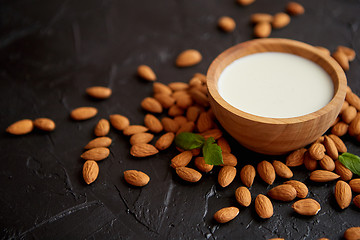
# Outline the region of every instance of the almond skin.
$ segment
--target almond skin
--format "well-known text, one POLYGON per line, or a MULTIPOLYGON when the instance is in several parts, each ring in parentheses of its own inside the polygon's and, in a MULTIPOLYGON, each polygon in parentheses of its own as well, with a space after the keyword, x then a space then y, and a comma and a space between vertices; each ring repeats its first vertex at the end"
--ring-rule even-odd
POLYGON ((254 28, 253 32, 255 37, 263 38, 267 38, 271 33, 271 24, 268 22, 258 22, 254 27, 254 28))
POLYGON ((218 210, 213 216, 216 221, 220 223, 225 223, 230 221, 234 219, 239 213, 239 209, 235 207, 228 207, 218 210))
POLYGON ((335 169, 335 164, 333 159, 327 155, 325 155, 323 159, 320 161, 320 165, 323 170, 332 171, 335 169))
POLYGON ((179 130, 180 126, 176 121, 170 118, 166 117, 165 117, 161 119, 161 122, 163 126, 165 131, 167 132, 171 132, 175 133, 179 130))
POLYGON ((289 15, 281 12, 282 13, 278 13, 273 16, 272 25, 273 28, 277 29, 282 28, 286 26, 290 23, 291 20, 289 15))
POLYGON ((295 202, 292 206, 292 207, 294 210, 296 212, 301 215, 309 216, 313 216, 317 214, 321 209, 321 207, 319 203, 316 200, 308 198, 306 199, 302 199, 295 202))
POLYGON ((162 131, 163 130, 163 126, 158 118, 151 114, 146 114, 144 120, 144 124, 149 130, 150 131, 154 133, 158 133, 162 131))
POLYGON ((256 173, 255 168, 251 165, 245 165, 242 169, 240 173, 240 177, 243 184, 249 188, 252 186, 254 179, 256 175, 256 173))
POLYGON ((356 196, 353 198, 353 203, 354 203, 356 207, 360 208, 360 194, 356 196))
POLYGON ((322 52, 322 53, 328 55, 329 57, 331 53, 329 52, 331 51, 326 48, 321 46, 315 46, 316 48, 322 52))
POLYGON ((177 67, 188 67, 193 66, 201 62, 202 58, 202 57, 201 53, 197 50, 193 49, 189 49, 180 53, 177 57, 175 62, 177 67))
POLYGON ((132 135, 130 139, 130 144, 133 145, 144 143, 148 143, 153 139, 154 135, 149 133, 139 133, 132 135))
POLYGON ((255 209, 257 213, 261 218, 266 219, 272 217, 273 213, 273 206, 269 198, 268 198, 264 195, 260 194, 256 197, 255 202, 255 209))
POLYGON ((292 185, 288 184, 284 184, 277 186, 269 190, 268 194, 271 198, 275 200, 286 201, 291 201, 295 199, 297 195, 297 191, 296 190, 292 185))
POLYGON ((324 136, 324 143, 323 143, 325 147, 326 151, 326 154, 330 156, 331 158, 336 160, 337 158, 338 160, 338 151, 336 146, 334 142, 330 137, 326 136, 324 136))
POLYGON ((183 94, 180 98, 176 99, 176 105, 181 108, 183 109, 187 109, 189 107, 193 104, 193 101, 190 95, 186 93, 187 94, 183 94))
POLYGON ((23 135, 29 133, 33 130, 34 126, 34 124, 32 120, 28 119, 22 119, 24 120, 20 120, 10 125, 6 130, 6 132, 7 132, 14 135, 23 135))
POLYGON ((35 127, 44 131, 52 131, 54 130, 56 126, 53 120, 52 120, 48 118, 38 118, 33 121, 35 127))
POLYGON ((89 142, 88 143, 84 148, 87 149, 89 149, 101 147, 109 147, 111 145, 112 141, 112 139, 108 137, 99 137, 94 139, 89 142))
POLYGON ((300 4, 296 2, 289 2, 286 6, 286 10, 290 15, 295 16, 296 16, 304 14, 305 10, 303 6, 300 4))
POLYGON ((234 179, 236 175, 236 168, 231 166, 223 166, 219 172, 218 177, 218 182, 220 186, 225 187, 226 187, 231 184, 234 179))
POLYGON ((308 151, 308 154, 309 152, 311 158, 315 160, 320 160, 325 156, 325 152, 326 150, 323 144, 319 143, 313 143, 310 147, 308 151))
POLYGON ((209 137, 213 137, 216 141, 217 140, 222 137, 223 134, 221 130, 216 128, 215 129, 211 129, 201 133, 200 135, 204 137, 206 139, 211 138, 209 137))
POLYGON ((237 159, 233 154, 229 153, 228 153, 224 152, 226 153, 222 153, 223 160, 223 164, 220 166, 231 166, 235 167, 237 164, 237 159))
POLYGON ((204 158, 205 157, 196 157, 195 160, 195 166, 201 171, 206 173, 211 171, 213 169, 213 165, 206 164, 204 158))
POLYGON ((138 65, 137 72, 138 76, 148 81, 156 81, 156 76, 154 72, 149 66, 145 65, 140 65, 139 67, 138 65))
POLYGON ((335 180, 339 178, 340 176, 332 172, 324 170, 315 170, 317 171, 313 171, 310 175, 310 180, 314 181, 315 182, 327 182, 335 180))
POLYGON ((94 161, 92 160, 88 160, 84 163, 83 168, 83 175, 84 181, 88 184, 90 184, 96 180, 98 176, 99 170, 98 164, 94 161))
POLYGON ((292 167, 301 166, 303 164, 304 160, 304 155, 307 150, 305 148, 301 148, 301 149, 296 150, 291 153, 286 159, 286 164, 288 167, 292 167))
POLYGON ((112 90, 109 88, 101 86, 94 86, 86 89, 86 93, 90 96, 94 98, 101 99, 106 99, 110 97, 112 93, 112 90))
POLYGON ((348 71, 349 69, 349 62, 348 58, 345 54, 344 52, 338 50, 336 51, 332 54, 332 56, 338 63, 343 69, 344 71, 348 71))
POLYGON ((92 107, 80 107, 73 110, 72 111, 70 115, 70 116, 73 120, 82 121, 80 120, 85 120, 89 119, 93 117, 97 114, 98 110, 96 108, 92 107))
POLYGON ((206 131, 207 130, 211 129, 214 125, 214 123, 212 119, 208 113, 206 112, 202 112, 201 114, 200 112, 199 118, 198 118, 196 126, 199 132, 201 133, 206 131))
POLYGON ((304 155, 304 165, 309 171, 313 171, 317 168, 318 162, 318 161, 314 159, 310 156, 309 151, 307 151, 304 155))
POLYGON ((186 132, 193 132, 195 128, 195 123, 193 122, 188 122, 186 123, 181 126, 180 127, 176 133, 177 136, 179 133, 186 132))
POLYGON ((248 207, 251 203, 251 194, 248 188, 242 186, 242 187, 237 188, 235 192, 235 196, 237 201, 241 206, 248 207))
POLYGON ((192 151, 185 151, 177 155, 172 159, 171 160, 171 164, 170 166, 176 169, 176 168, 180 167, 184 167, 188 165, 191 160, 193 156, 191 152, 192 151))
POLYGON ((88 150, 81 155, 81 159, 82 158, 86 160, 90 160, 99 161, 104 159, 108 157, 110 153, 109 149, 104 147, 99 147, 97 148, 93 148, 89 150, 88 150))
POLYGON ((154 98, 161 104, 163 108, 167 109, 174 105, 175 103, 175 99, 170 95, 163 93, 158 93, 154 95, 154 98))
POLYGON ((206 94, 197 89, 192 89, 188 92, 196 103, 203 107, 208 107, 209 105, 209 100, 206 94))
POLYGON ((184 82, 172 82, 168 84, 169 88, 173 90, 174 91, 184 91, 188 89, 189 88, 189 84, 184 82))
POLYGON ((176 167, 176 172, 179 177, 186 181, 191 182, 198 182, 201 178, 202 177, 201 173, 191 168, 185 167, 178 167, 177 169, 176 167))
POLYGON ((293 172, 283 163, 279 161, 275 160, 273 162, 273 166, 277 175, 283 178, 289 178, 293 177, 293 172))
POLYGON ((250 20, 252 23, 267 22, 269 23, 272 22, 273 18, 273 16, 269 14, 265 13, 255 13, 251 15, 250 20))
POLYGON ((162 83, 158 82, 154 82, 153 85, 153 93, 156 94, 161 93, 165 94, 170 95, 172 94, 172 90, 166 85, 162 83))
POLYGON ((257 170, 259 175, 267 184, 272 185, 276 177, 275 170, 271 163, 267 161, 261 161, 257 166, 257 170))
POLYGON ((231 153, 231 148, 227 140, 223 137, 222 137, 217 140, 217 144, 219 145, 222 151, 222 153, 231 153))
POLYGON ((343 152, 347 152, 347 148, 343 141, 337 136, 333 134, 331 134, 330 133, 329 138, 331 138, 335 144, 337 148, 338 152, 345 153, 343 152))
POLYGON ((339 175, 342 180, 347 181, 351 180, 353 176, 353 173, 347 168, 338 160, 336 160, 335 163, 335 172, 339 175))
POLYGON ((130 150, 130 154, 135 157, 146 157, 154 155, 158 153, 159 151, 153 145, 145 143, 140 143, 142 144, 137 144, 132 146, 130 150))
POLYGON ((173 117, 183 115, 184 113, 184 109, 181 108, 176 105, 174 105, 170 107, 168 111, 168 115, 173 117))
POLYGON ((111 125, 116 129, 120 131, 122 131, 130 125, 129 119, 126 117, 119 114, 112 114, 114 115, 110 115, 109 117, 111 125))
POLYGON ((348 131, 349 135, 354 136, 356 136, 360 134, 360 116, 359 112, 356 116, 351 122, 348 128, 348 131))
POLYGON ((342 112, 341 117, 344 122, 348 124, 350 124, 355 118, 357 114, 357 111, 355 107, 351 106, 348 107, 342 112))
POLYGON ((194 123, 197 119, 201 111, 201 109, 199 107, 195 106, 191 106, 187 109, 186 114, 186 118, 187 116, 188 121, 193 121, 194 123))
POLYGON ((340 51, 342 51, 347 57, 350 62, 354 60, 356 56, 356 52, 354 51, 355 50, 345 46, 338 46, 337 50, 340 51))
POLYGON ((360 110, 360 100, 359 96, 358 96, 354 93, 352 91, 348 91, 346 94, 345 100, 351 105, 355 107, 359 112, 360 110))
POLYGON ((346 134, 348 130, 349 127, 348 124, 345 123, 341 121, 337 123, 332 127, 331 132, 333 134, 339 137, 340 137, 346 134))
POLYGON ((131 125, 127 127, 123 130, 123 134, 127 136, 130 136, 138 133, 142 133, 148 131, 148 128, 145 127, 141 125, 131 125))
POLYGON ((155 98, 149 97, 147 97, 143 99, 141 103, 141 107, 145 110, 154 113, 161 113, 163 110, 162 106, 155 98))
POLYGON ((351 188, 347 183, 341 180, 340 180, 336 183, 334 195, 335 193, 335 198, 340 208, 343 209, 347 208, 350 204, 352 199, 352 195, 351 188))
POLYGON ((218 27, 225 32, 233 32, 236 26, 236 24, 233 18, 226 16, 222 16, 224 17, 219 18, 218 23, 218 27))
POLYGON ((109 132, 110 128, 110 124, 108 120, 104 119, 100 119, 96 126, 95 127, 94 132, 95 136, 99 137, 106 136, 109 132))
POLYGON ((303 183, 299 181, 295 180, 290 180, 284 183, 285 184, 289 184, 294 187, 297 193, 296 194, 298 198, 306 198, 308 194, 308 190, 307 186, 303 183))
POLYGON ((247 6, 253 3, 254 2, 256 1, 254 0, 237 0, 237 3, 243 6, 247 6))
POLYGON ((155 147, 159 150, 164 150, 171 146, 172 142, 174 141, 175 135, 174 133, 170 132, 163 134, 157 141, 156 140, 155 147))
POLYGON ((124 172, 124 177, 125 181, 131 185, 141 187, 147 185, 150 180, 150 177, 146 174, 143 172, 135 170, 128 170, 124 172))
POLYGON ((360 227, 351 227, 346 230, 344 234, 344 238, 347 240, 359 240, 360 238, 360 227))
POLYGON ((351 186, 352 191, 359 193, 360 193, 360 178, 355 178, 357 179, 353 179, 349 182, 350 188, 351 186))

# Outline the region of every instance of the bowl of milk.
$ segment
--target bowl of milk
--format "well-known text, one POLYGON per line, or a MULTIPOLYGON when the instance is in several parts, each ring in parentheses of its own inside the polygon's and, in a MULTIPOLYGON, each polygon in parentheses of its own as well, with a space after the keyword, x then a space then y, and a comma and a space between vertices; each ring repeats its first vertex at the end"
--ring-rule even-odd
POLYGON ((210 103, 216 117, 225 130, 244 146, 259 153, 274 155, 280 155, 310 144, 327 131, 339 113, 345 97, 347 84, 345 74, 336 61, 316 48, 303 42, 287 39, 256 39, 236 45, 224 51, 213 61, 208 70, 207 81, 210 103))

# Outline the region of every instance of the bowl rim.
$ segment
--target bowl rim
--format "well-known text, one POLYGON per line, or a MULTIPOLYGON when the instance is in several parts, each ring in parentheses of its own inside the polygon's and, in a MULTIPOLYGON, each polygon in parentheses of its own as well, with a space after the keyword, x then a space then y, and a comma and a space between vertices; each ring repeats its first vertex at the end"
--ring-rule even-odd
MULTIPOLYGON (((294 124, 313 120, 326 114, 331 111, 333 107, 344 101, 346 92, 347 82, 345 74, 341 67, 331 56, 324 53, 316 47, 300 41, 282 38, 265 38, 263 39, 255 39, 243 42, 233 46, 220 53, 212 62, 209 67, 207 73, 207 87, 209 95, 215 102, 228 111, 247 120, 268 124, 294 124), (215 72, 221 62, 236 51, 242 51, 246 48, 270 44, 273 45, 281 45, 285 47, 285 49, 292 48, 296 48, 299 50, 304 50, 312 53, 318 58, 323 60, 334 70, 335 76, 339 80, 338 88, 334 90, 334 95, 329 103, 317 111, 304 115, 295 117, 285 118, 273 118, 260 116, 245 112, 233 106, 223 99, 218 92, 217 81, 215 78, 215 72)), ((297 55, 296 53, 284 51, 287 53, 297 55)), ((243 56, 247 56, 259 52, 255 52, 243 56)), ((299 56, 312 61, 304 56, 298 55, 299 56)), ((276 51, 261 51, 264 52, 278 52, 276 51)), ((324 67, 313 61, 321 67, 324 67)))

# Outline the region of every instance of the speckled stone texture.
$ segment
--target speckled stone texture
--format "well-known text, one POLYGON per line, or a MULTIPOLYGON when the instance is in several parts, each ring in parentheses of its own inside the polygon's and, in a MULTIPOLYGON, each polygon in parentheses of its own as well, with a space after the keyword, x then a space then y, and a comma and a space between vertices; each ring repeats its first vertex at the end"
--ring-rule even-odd
MULTIPOLYGON (((238 6, 234 0, 141 0, 137 1, 95 0, 80 1, 60 0, 5 0, 0 2, 0 154, 1 158, 0 177, 0 235, 2 239, 265 239, 275 237, 290 239, 316 239, 322 237, 339 240, 347 228, 360 225, 360 211, 352 204, 348 209, 340 210, 333 195, 334 182, 325 184, 310 183, 305 167, 294 168, 294 179, 304 181, 309 187, 310 197, 320 201, 322 208, 318 215, 313 217, 302 217, 294 213, 290 203, 274 202, 274 217, 263 221, 256 215, 253 204, 248 208, 240 207, 240 215, 230 223, 219 225, 211 217, 220 208, 237 205, 234 195, 235 189, 242 184, 239 177, 228 187, 224 189, 217 184, 218 168, 205 175, 199 183, 191 184, 183 182, 169 166, 171 158, 177 154, 173 147, 147 159, 135 159, 129 155, 129 139, 113 129, 109 135, 113 140, 110 157, 99 163, 100 173, 96 182, 87 187, 81 175, 83 161, 80 157, 84 146, 94 137, 93 129, 100 117, 108 118, 109 114, 119 113, 129 117, 132 124, 142 124, 145 113, 140 107, 141 99, 152 94, 152 84, 137 78, 135 73, 138 65, 147 64, 153 68, 161 82, 188 81, 195 72, 205 73, 212 60, 225 49, 240 42, 252 39, 252 27, 248 24, 251 13, 262 12, 273 14, 284 10, 286 0, 258 0, 247 8, 238 6), (11 136, 5 133, 6 127, 18 119, 48 117, 56 121, 57 127, 53 133, 44 133, 37 130, 25 136, 11 136), (198 49, 203 55, 203 61, 195 67, 179 69, 174 66, 174 60, 178 53, 188 48, 198 49), (122 172, 129 169, 145 171, 151 178, 150 184, 142 188, 131 187, 124 182, 122 172), (96 106, 100 113, 93 119, 81 122, 72 121, 69 117, 70 110, 80 106, 96 106), (94 85, 109 86, 113 91, 112 98, 102 101, 94 101, 85 95, 85 88, 94 85), (234 33, 226 34, 216 29, 217 19, 224 15, 234 16, 237 26, 234 33)), ((326 47, 333 51, 339 45, 353 47, 360 56, 360 0, 300 0, 306 10, 305 15, 291 18, 291 24, 283 29, 273 31, 271 37, 289 38, 326 47)), ((245 149, 229 137, 231 146, 239 161, 238 170, 245 164, 256 164, 261 160, 284 159, 284 156, 272 157, 256 154, 245 149)), ((349 84, 356 93, 360 94, 360 57, 351 62, 347 75, 349 84)), ((260 193, 266 193, 270 188, 257 176, 251 190, 253 199, 260 193)), ((348 137, 344 137, 350 153, 360 154, 360 144, 348 137)), ((279 185, 284 180, 278 178, 273 185, 279 185)))

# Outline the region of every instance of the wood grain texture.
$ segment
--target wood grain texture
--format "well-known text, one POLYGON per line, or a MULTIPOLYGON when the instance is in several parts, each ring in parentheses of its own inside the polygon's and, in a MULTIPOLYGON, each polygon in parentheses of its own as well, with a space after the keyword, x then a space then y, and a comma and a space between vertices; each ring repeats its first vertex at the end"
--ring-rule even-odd
POLYGON ((347 82, 346 77, 342 69, 333 59, 312 46, 302 42, 286 39, 277 39, 258 39, 249 41, 233 46, 222 53, 213 61, 208 70, 207 75, 207 83, 210 99, 210 104, 218 120, 225 130, 244 146, 256 152, 272 155, 279 155, 304 146, 314 141, 324 133, 325 133, 337 116, 340 110, 345 97, 347 82), (281 52, 294 54, 303 57, 316 63, 322 67, 330 76, 334 84, 334 97, 326 106, 315 112, 302 116, 290 118, 269 118, 256 116, 242 111, 232 106, 223 99, 218 92, 218 80, 222 71, 232 62, 237 59, 248 55, 261 52, 281 52))

